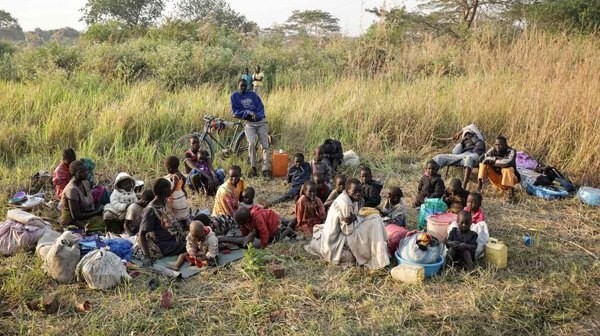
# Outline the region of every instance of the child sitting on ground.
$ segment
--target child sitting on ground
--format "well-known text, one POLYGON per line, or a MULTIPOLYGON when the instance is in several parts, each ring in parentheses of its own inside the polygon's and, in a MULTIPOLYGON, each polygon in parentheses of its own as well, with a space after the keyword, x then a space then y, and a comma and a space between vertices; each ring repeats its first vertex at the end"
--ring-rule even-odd
POLYGON ((279 229, 281 222, 280 215, 274 210, 254 206, 250 209, 242 207, 237 210, 234 216, 235 221, 240 227, 242 237, 231 237, 227 236, 219 238, 219 243, 230 243, 235 244, 241 247, 247 247, 251 242, 255 248, 265 248, 270 243, 275 242, 278 238, 279 229))
POLYGON ((125 235, 128 236, 132 236, 137 234, 142 220, 143 209, 154 199, 154 192, 150 189, 146 189, 142 194, 140 198, 137 202, 132 203, 127 209, 123 226, 125 235))
POLYGON ((450 182, 448 186, 443 195, 443 201, 448 205, 448 211, 455 214, 462 210, 466 205, 467 198, 470 193, 462 187, 462 183, 460 179, 454 178, 450 182))
POLYGON ((466 205, 464 210, 470 212, 472 219, 472 223, 475 224, 485 221, 485 215, 481 207, 482 203, 482 194, 475 192, 469 194, 466 201, 466 205))
POLYGON ((322 201, 317 196, 317 187, 315 183, 311 181, 307 181, 303 186, 303 192, 296 204, 296 228, 302 231, 306 237, 312 237, 313 231, 313 227, 317 224, 323 223, 326 217, 326 213, 322 201))
POLYGON ((420 207, 424 202, 426 198, 441 198, 443 195, 445 190, 445 186, 443 181, 440 175, 438 174, 439 166, 435 161, 431 160, 427 163, 424 174, 420 180, 417 191, 417 195, 413 207, 420 207))
POLYGON ((188 174, 187 184, 196 192, 204 191, 208 196, 214 196, 219 185, 224 182, 224 172, 222 169, 216 170, 213 167, 208 152, 203 149, 199 149, 199 141, 198 137, 194 136, 191 139, 191 149, 185 152, 184 166, 188 174))
POLYGON ((287 177, 287 183, 291 185, 290 190, 280 197, 273 201, 268 202, 264 205, 266 209, 267 208, 275 204, 283 202, 297 198, 300 193, 301 186, 307 181, 310 180, 312 173, 311 165, 304 161, 304 155, 301 153, 296 153, 294 156, 294 163, 289 167, 287 177))
POLYGON ((108 231, 117 234, 121 233, 123 228, 123 222, 125 219, 126 213, 129 206, 137 201, 137 197, 134 191, 135 181, 130 175, 124 172, 120 172, 116 177, 113 190, 110 197, 110 203, 105 205, 103 215, 104 220, 108 231))
POLYGON ((399 187, 390 187, 386 192, 383 204, 377 208, 383 217, 383 219, 388 237, 388 251, 392 256, 395 252, 399 245, 400 240, 406 236, 408 232, 406 226, 407 208, 402 199, 403 193, 399 187))
POLYGON ((243 191, 240 197, 240 201, 239 206, 249 208, 254 206, 258 206, 263 207, 255 201, 255 189, 252 187, 248 187, 243 190, 243 191))
POLYGON ((172 186, 172 191, 171 195, 168 199, 168 205, 177 221, 184 222, 186 227, 190 214, 189 206, 187 200, 187 195, 184 189, 184 184, 185 178, 179 169, 180 161, 176 156, 169 156, 165 161, 165 166, 169 175, 164 176, 164 178, 170 181, 172 186))
POLYGON ((331 205, 340 194, 344 191, 347 179, 346 175, 342 174, 343 175, 336 175, 335 179, 334 188, 331 192, 328 197, 324 203, 325 210, 327 211, 331 205))
POLYGON ((322 201, 320 202, 325 202, 330 194, 331 190, 329 186, 326 182, 324 177, 322 173, 316 172, 318 173, 313 173, 312 177, 312 181, 316 186, 316 193, 317 197, 322 201))
POLYGON ((383 186, 382 184, 372 179, 371 169, 367 166, 363 166, 360 171, 360 180, 363 187, 363 198, 365 202, 364 205, 366 207, 370 207, 374 208, 378 206, 381 202, 381 193, 383 186))
POLYGON ((314 158, 311 162, 312 173, 321 173, 326 183, 329 185, 333 176, 333 172, 332 168, 328 162, 328 161, 323 159, 324 150, 322 145, 315 149, 314 154, 314 158))
POLYGON ((385 198, 383 204, 378 207, 378 209, 383 217, 384 222, 386 225, 391 224, 395 224, 401 226, 405 226, 406 224, 407 209, 405 204, 403 200, 402 201, 403 194, 402 190, 398 187, 392 187, 387 190, 385 198))
POLYGON ((186 253, 180 254, 175 264, 168 267, 177 271, 183 264, 186 260, 193 266, 203 267, 207 265, 212 266, 217 266, 218 248, 218 241, 217 237, 210 227, 210 218, 206 215, 202 214, 195 217, 199 219, 190 223, 190 231, 186 237, 186 253))
POLYGON ((456 262, 460 262, 465 266, 467 270, 471 270, 474 268, 475 254, 477 247, 477 233, 470 229, 472 220, 469 212, 462 210, 457 214, 457 222, 458 228, 454 227, 450 232, 446 244, 448 248, 447 257, 447 264, 453 266, 456 262))

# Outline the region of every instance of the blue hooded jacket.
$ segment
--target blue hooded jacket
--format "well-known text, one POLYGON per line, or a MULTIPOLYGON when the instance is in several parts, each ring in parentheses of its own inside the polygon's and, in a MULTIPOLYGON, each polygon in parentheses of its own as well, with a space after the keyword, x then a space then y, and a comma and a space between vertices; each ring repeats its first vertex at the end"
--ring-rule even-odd
POLYGON ((234 92, 231 96, 231 105, 232 109, 233 117, 240 119, 246 120, 251 122, 255 122, 260 121, 265 118, 264 106, 259 96, 255 93, 251 91, 247 91, 243 93, 238 92, 234 92), (255 116, 254 117, 249 114, 249 112, 254 112, 255 116))

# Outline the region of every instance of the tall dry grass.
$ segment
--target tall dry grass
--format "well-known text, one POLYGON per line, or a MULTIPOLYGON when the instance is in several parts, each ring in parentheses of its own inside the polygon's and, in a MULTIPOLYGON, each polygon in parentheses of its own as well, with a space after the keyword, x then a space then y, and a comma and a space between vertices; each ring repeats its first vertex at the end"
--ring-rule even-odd
MULTIPOLYGON (((566 171, 580 183, 597 184, 600 167, 600 74, 600 44, 595 37, 578 37, 530 33, 508 42, 495 38, 480 38, 458 45, 439 40, 426 40, 421 43, 397 48, 380 75, 368 77, 353 75, 325 76, 320 79, 303 79, 304 85, 275 88, 264 100, 272 131, 278 135, 277 147, 307 151, 327 137, 340 138, 347 148, 354 148, 362 155, 375 160, 387 155, 393 159, 400 153, 410 153, 423 160, 437 152, 448 150, 436 139, 449 137, 463 125, 473 122, 480 126, 490 142, 499 134, 507 135, 510 144, 566 171)), ((201 115, 208 113, 229 117, 229 90, 209 85, 172 92, 165 91, 159 83, 151 81, 128 85, 83 72, 68 76, 54 69, 34 81, 20 83, 0 82, 0 158, 0 176, 4 187, 14 183, 8 178, 16 176, 19 180, 40 168, 51 168, 59 159, 59 149, 73 145, 80 154, 94 158, 104 167, 114 170, 123 169, 146 174, 160 173, 162 157, 170 154, 174 137, 201 126, 201 115)))

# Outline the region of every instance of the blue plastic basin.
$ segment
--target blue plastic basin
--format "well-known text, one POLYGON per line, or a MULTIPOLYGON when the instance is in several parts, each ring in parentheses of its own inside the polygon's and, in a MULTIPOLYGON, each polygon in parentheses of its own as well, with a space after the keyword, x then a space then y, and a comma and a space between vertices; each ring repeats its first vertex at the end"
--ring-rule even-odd
POLYGON ((422 266, 424 269, 425 277, 429 278, 439 273, 443 264, 444 264, 445 260, 442 256, 439 257, 438 262, 431 264, 424 264, 413 262, 408 261, 402 258, 399 253, 399 250, 395 252, 395 256, 398 262, 398 264, 406 264, 411 265, 422 266))

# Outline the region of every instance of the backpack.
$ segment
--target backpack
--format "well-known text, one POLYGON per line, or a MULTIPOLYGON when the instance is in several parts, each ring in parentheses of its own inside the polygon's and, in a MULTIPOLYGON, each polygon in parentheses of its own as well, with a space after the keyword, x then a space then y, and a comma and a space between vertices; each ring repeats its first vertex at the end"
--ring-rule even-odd
POLYGON ((335 172, 337 166, 341 164, 344 158, 342 145, 340 141, 332 139, 326 139, 322 145, 323 147, 323 156, 330 161, 332 167, 335 172))

